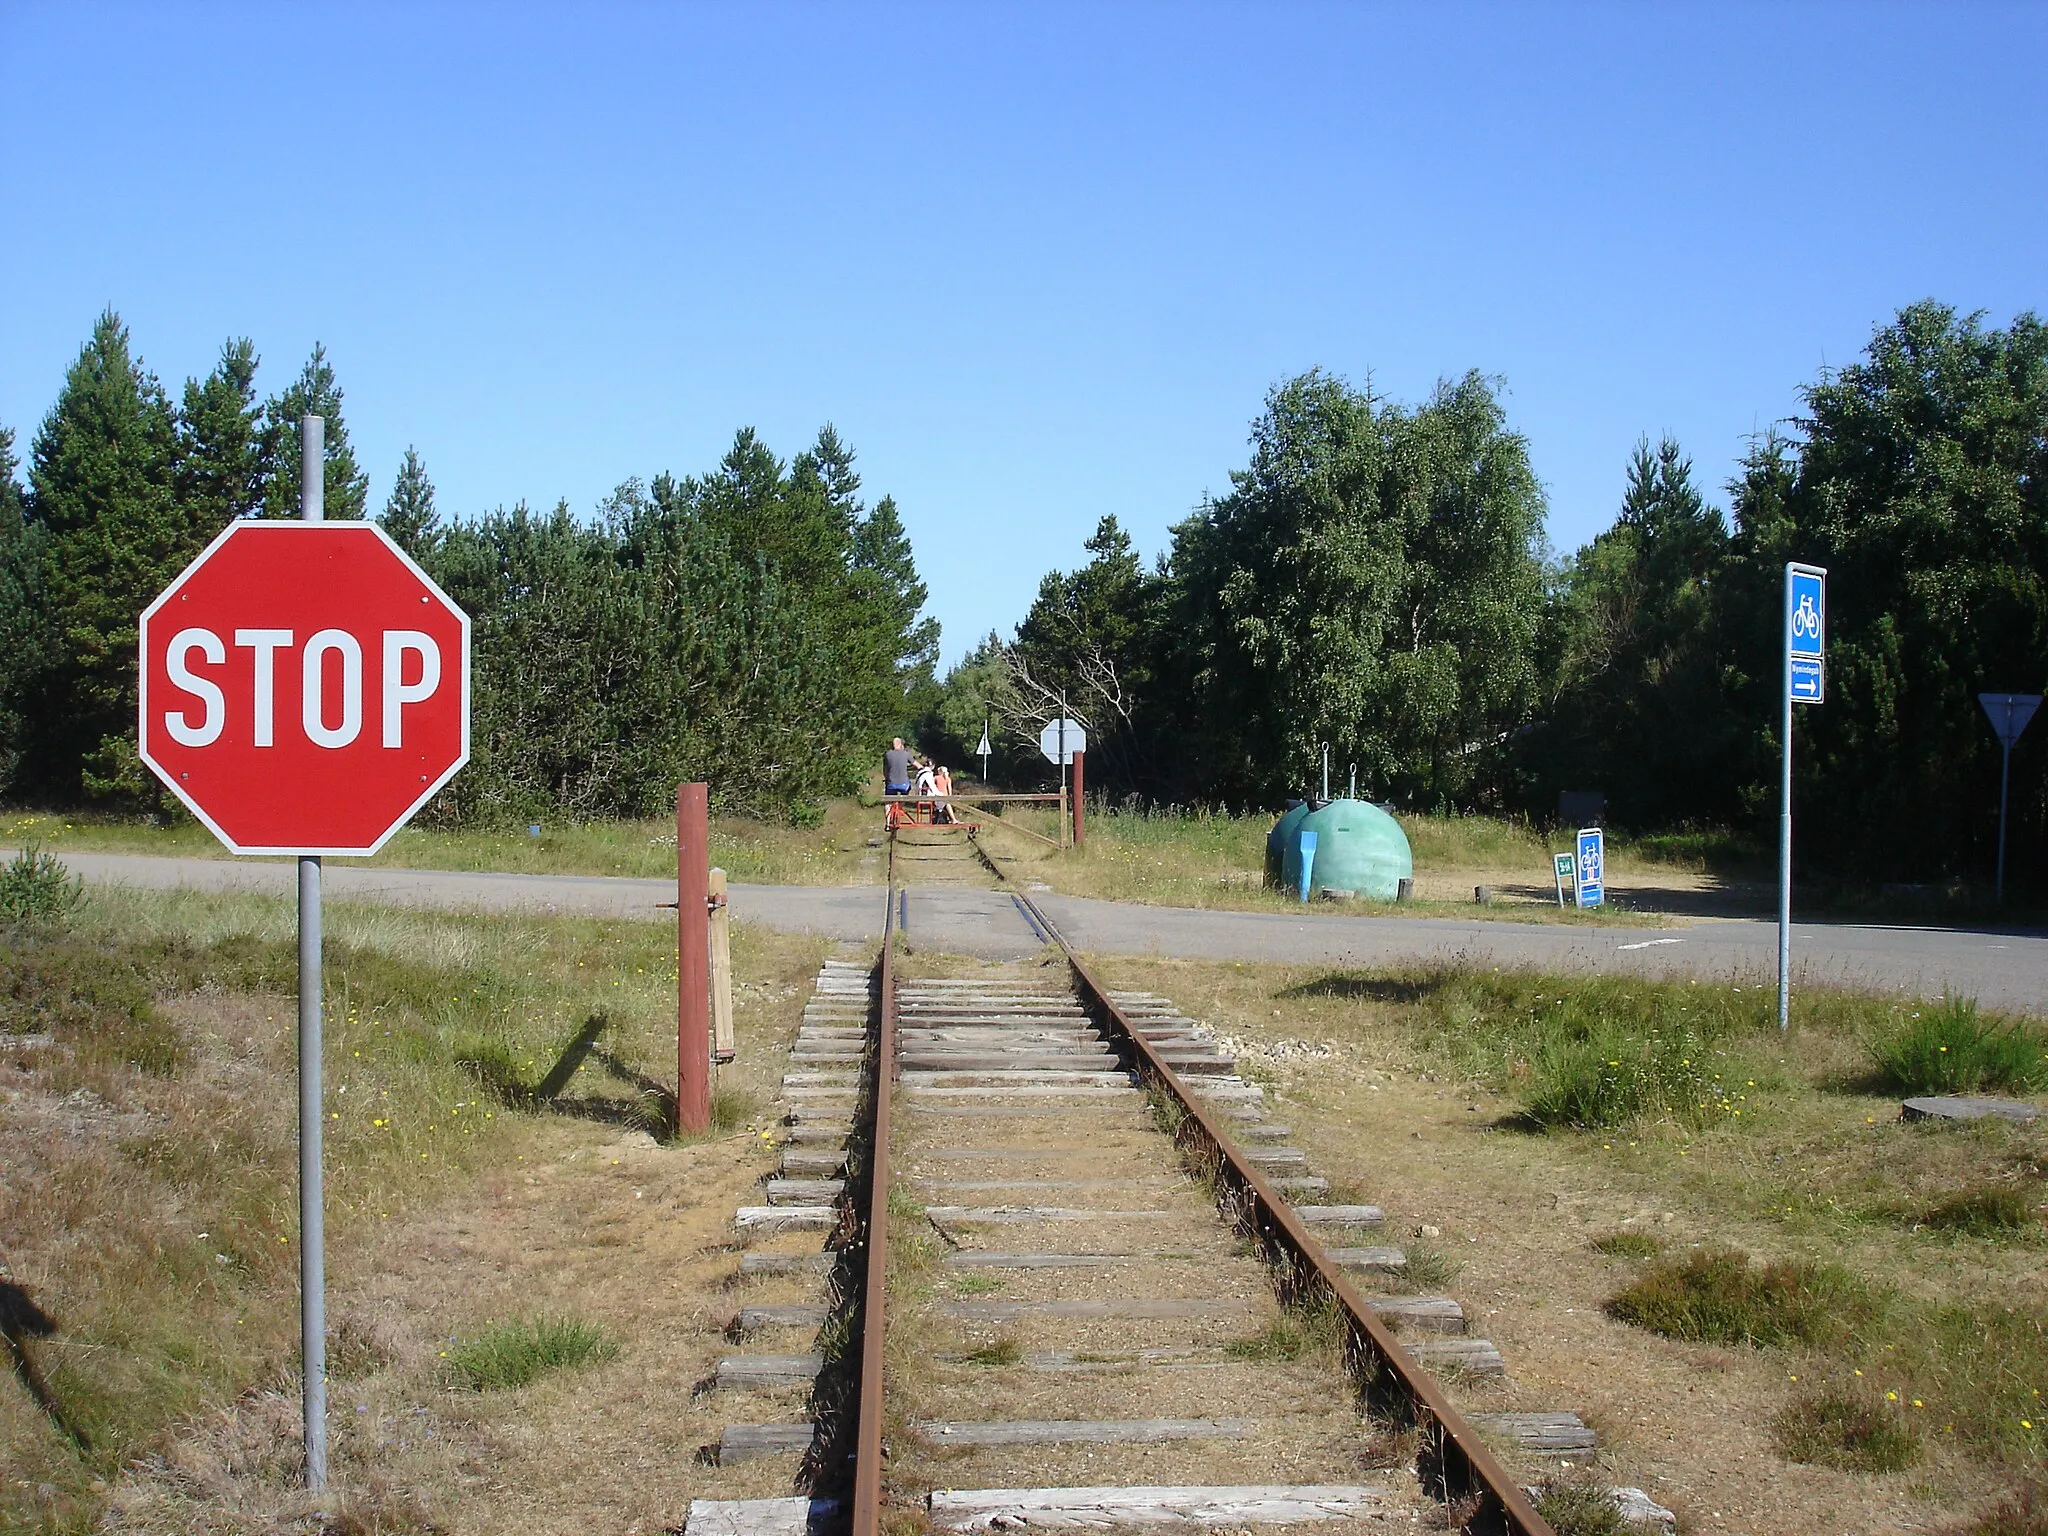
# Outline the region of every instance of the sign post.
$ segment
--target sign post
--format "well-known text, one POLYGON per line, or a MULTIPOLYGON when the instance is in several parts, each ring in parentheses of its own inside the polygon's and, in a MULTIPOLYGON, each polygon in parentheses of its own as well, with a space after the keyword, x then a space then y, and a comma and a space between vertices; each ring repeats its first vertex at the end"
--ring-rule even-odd
MULTIPOLYGON (((301 1259, 302 1404, 308 1488, 319 1492, 327 1487, 326 1374, 324 1343, 324 1280, 323 1083, 323 925, 320 856, 299 858, 298 1029, 301 1259)), ((302 419, 301 521, 316 524, 324 522, 324 417, 308 416, 302 419)))
POLYGON ((1553 855, 1553 870, 1558 904, 1561 909, 1567 907, 1567 890, 1576 888, 1576 859, 1574 853, 1562 852, 1553 855))
POLYGON ((2002 906, 2009 782, 2010 751, 2042 702, 2042 695, 1981 693, 1978 698, 2002 746, 2000 808, 1995 890, 1995 901, 2002 906))
POLYGON ((1781 1030, 1789 1029, 1791 917, 1793 704, 1818 704, 1824 701, 1825 569, 1792 561, 1785 565, 1783 682, 1781 692, 1781 790, 1778 955, 1778 1020, 1781 1030))
POLYGON ((470 626, 467 617, 374 523, 323 521, 324 421, 310 415, 302 420, 301 515, 298 521, 237 521, 224 530, 139 616, 138 747, 143 762, 234 855, 289 855, 297 860, 299 911, 299 1116, 303 1403, 307 1486, 324 1491, 328 1473, 324 1328, 322 857, 372 855, 463 766, 469 751, 470 626))
POLYGON ((1576 855, 1573 874, 1576 906, 1581 909, 1598 907, 1604 904, 1604 830, 1597 828, 1581 828, 1576 835, 1576 855))
POLYGON ((1041 731, 1039 743, 1041 755, 1061 769, 1060 831, 1062 847, 1073 830, 1069 818, 1070 812, 1066 769, 1088 746, 1087 732, 1082 723, 1067 716, 1063 707, 1061 715, 1047 723, 1041 731))
POLYGON ((988 765, 992 750, 989 732, 989 722, 986 717, 977 752, 982 762, 981 782, 985 790, 988 786, 988 765))
POLYGON ((711 1110, 710 1078, 713 1048, 710 1012, 708 782, 694 781, 678 785, 676 806, 678 843, 678 1066, 677 1131, 700 1135, 709 1129, 711 1110))

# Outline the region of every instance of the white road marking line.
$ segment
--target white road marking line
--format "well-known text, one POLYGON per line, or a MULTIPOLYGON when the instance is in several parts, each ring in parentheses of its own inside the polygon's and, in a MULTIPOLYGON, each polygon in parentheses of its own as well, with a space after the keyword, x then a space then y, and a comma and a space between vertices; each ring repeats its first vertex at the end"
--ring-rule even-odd
POLYGON ((1654 946, 1684 943, 1684 939, 1676 938, 1660 938, 1651 940, 1616 946, 1619 951, 1639 950, 1654 946))

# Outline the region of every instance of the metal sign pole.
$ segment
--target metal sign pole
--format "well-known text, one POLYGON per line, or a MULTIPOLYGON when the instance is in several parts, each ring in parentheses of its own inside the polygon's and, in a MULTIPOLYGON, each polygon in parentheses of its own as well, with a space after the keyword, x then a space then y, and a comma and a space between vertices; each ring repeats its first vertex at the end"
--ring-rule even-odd
POLYGON ((1793 754, 1794 703, 1819 704, 1824 701, 1826 569, 1789 561, 1784 568, 1781 692, 1781 781, 1778 964, 1778 1020, 1781 1030, 1789 1030, 1791 923, 1793 754))
POLYGON ((2041 695, 1986 692, 1978 694, 1978 700, 2001 744, 2001 777, 1998 840, 1996 859, 1995 900, 2002 905, 2006 851, 2011 749, 2043 701, 2041 695))
POLYGON ((1068 800, 1066 734, 1067 707, 1065 694, 1063 689, 1060 696, 1060 715, 1058 731, 1058 746, 1059 750, 1061 839, 1063 846, 1068 839, 1068 800))
MULTIPOLYGON (((299 928, 298 965, 299 1144, 300 1164, 302 1391, 307 1488, 317 1493, 326 1489, 328 1477, 324 1327, 324 1251, 322 1037, 322 860, 316 856, 302 856, 298 862, 299 928)), ((310 415, 302 418, 302 467, 301 520, 316 523, 324 520, 324 418, 310 415)))
POLYGON ((1778 1022, 1781 1030, 1789 1029, 1789 980, 1791 901, 1792 802, 1792 739, 1794 714, 1792 700, 1792 648, 1793 588, 1791 565, 1786 566, 1783 601, 1783 652, 1780 696, 1781 712, 1781 799, 1779 854, 1778 983, 1778 1022))
POLYGON ((2002 753, 2000 811, 1995 887, 1995 903, 2002 906, 2006 847, 2006 837, 2011 739, 2002 734, 2002 753))

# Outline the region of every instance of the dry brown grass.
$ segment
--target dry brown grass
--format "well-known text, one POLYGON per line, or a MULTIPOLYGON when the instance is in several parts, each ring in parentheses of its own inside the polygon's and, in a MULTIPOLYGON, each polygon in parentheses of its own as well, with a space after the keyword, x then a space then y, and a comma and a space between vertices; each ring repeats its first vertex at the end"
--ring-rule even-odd
POLYGON ((1400 1243, 1427 1224, 1465 1265, 1447 1289, 1508 1359, 1506 1383, 1460 1382, 1455 1393, 1469 1408, 1573 1409, 1601 1429, 1600 1478, 1645 1486, 1697 1528, 1793 1534, 1923 1528, 1992 1494, 2015 1470, 2040 1463, 2044 1421, 2018 1404, 2048 1381, 1994 1382, 2023 1352, 1991 1360, 1980 1329, 1929 1325, 1916 1355, 1914 1334, 1886 1331, 1896 1319, 1978 1319, 2007 1341, 2006 1307, 2023 1319, 2048 1313, 2048 1285, 2033 1241, 1915 1225, 1948 1194, 2035 1175, 2048 1157, 2048 1133, 2005 1125, 1944 1132, 1899 1123, 1897 1102, 1858 1087, 1863 1057, 1845 1004, 1834 1024, 1824 1016, 1767 1052, 1781 1085, 1705 1128, 1652 1120, 1605 1133, 1517 1131, 1520 1088, 1509 1066, 1498 1076, 1399 985, 1331 986, 1326 969, 1102 959, 1105 984, 1156 990, 1260 1054, 1275 1104, 1320 1173, 1388 1210, 1387 1241, 1400 1243), (1644 1234, 1672 1254, 1703 1244, 1731 1244, 1761 1259, 1834 1262, 1884 1292, 1883 1327, 1859 1334, 1853 1350, 1751 1347, 1661 1339, 1608 1317, 1603 1304, 1631 1280, 1637 1260, 1595 1251, 1648 1251, 1650 1242, 1611 1242, 1615 1233, 1644 1234), (1788 1463, 1774 1439, 1772 1420, 1799 1395, 1838 1380, 1890 1392, 1925 1434, 1927 1458, 1910 1472, 1878 1475, 1788 1463))
MULTIPOLYGON (((769 1154, 751 1129, 704 1144, 662 1147, 629 1125, 642 1078, 673 1074, 673 952, 641 926, 440 917, 338 908, 330 916, 329 1199, 335 1531, 662 1529, 707 1471, 690 1460, 710 1413, 677 1411, 721 1347, 709 1313, 729 1255, 719 1249, 769 1154), (612 1363, 487 1397, 458 1392, 441 1356, 449 1339, 536 1313, 577 1316, 623 1342, 612 1363), (461 1061, 467 1042, 486 1034, 543 1054, 601 1007, 608 1014, 596 1050, 559 1101, 515 1112, 485 1097, 461 1061)), ((233 898, 95 897, 82 940, 97 959, 85 989, 115 1014, 138 998, 107 979, 138 968, 145 984, 126 1024, 74 1007, 72 1050, 0 1060, 0 1228, 14 1277, 61 1325, 61 1332, 33 1346, 55 1393, 92 1443, 82 1454, 13 1383, 0 1384, 0 1528, 201 1531, 302 1530, 309 1506, 298 1488, 291 999, 260 989, 289 969, 289 916, 274 906, 233 898), (104 1037, 172 1047, 147 1071, 103 1047, 104 1037)), ((735 939, 743 1056, 726 1077, 761 1100, 778 1075, 822 943, 743 931, 735 939)), ((52 1015, 51 988, 27 1005, 52 1015)))

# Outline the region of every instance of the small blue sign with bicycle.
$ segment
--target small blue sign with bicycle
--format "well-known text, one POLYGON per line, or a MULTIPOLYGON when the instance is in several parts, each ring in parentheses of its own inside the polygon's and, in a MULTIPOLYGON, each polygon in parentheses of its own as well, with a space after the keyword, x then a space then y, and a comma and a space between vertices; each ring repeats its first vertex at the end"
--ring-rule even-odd
POLYGON ((1791 584, 1787 649, 1792 658, 1818 661, 1824 656, 1825 610, 1825 571, 1795 567, 1790 572, 1791 584))
POLYGON ((1580 908, 1598 907, 1604 903, 1604 832, 1597 827, 1578 831, 1575 876, 1576 905, 1580 908))

